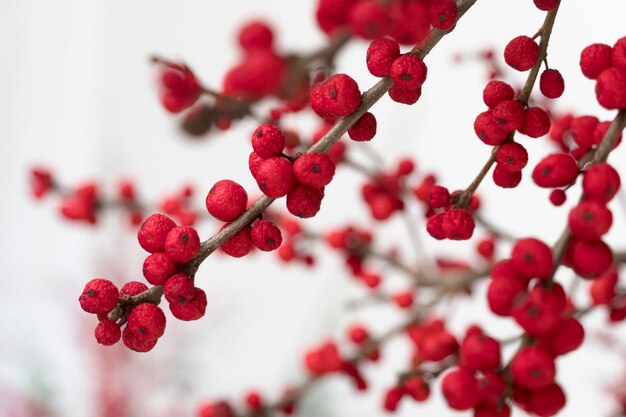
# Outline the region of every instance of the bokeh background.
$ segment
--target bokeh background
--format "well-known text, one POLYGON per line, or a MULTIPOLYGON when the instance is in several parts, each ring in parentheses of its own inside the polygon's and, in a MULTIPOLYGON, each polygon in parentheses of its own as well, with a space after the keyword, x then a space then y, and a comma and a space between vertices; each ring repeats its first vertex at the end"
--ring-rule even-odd
MULTIPOLYGON (((217 179, 232 178, 254 191, 255 185, 247 170, 248 136, 254 125, 248 122, 202 140, 189 140, 158 103, 154 69, 147 58, 153 53, 187 62, 204 83, 215 87, 238 54, 234 37, 240 24, 250 17, 267 18, 276 28, 278 46, 285 51, 307 51, 323 44, 325 37, 314 25, 314 0, 231 0, 227 2, 200 0, 106 0, 0 0, 0 204, 0 416, 191 416, 200 399, 224 397, 238 400, 249 387, 275 399, 287 383, 302 381, 302 351, 328 337, 343 337, 346 326, 359 319, 379 334, 402 319, 399 313, 387 305, 352 311, 345 306, 368 292, 346 275, 341 259, 320 246, 316 269, 280 264, 272 254, 257 254, 241 261, 213 255, 202 267, 196 282, 209 294, 206 317, 192 324, 171 320, 166 334, 150 354, 98 346, 91 336, 96 319, 81 312, 76 299, 86 281, 99 275, 120 282, 140 278, 143 254, 125 220, 113 211, 95 227, 71 224, 60 219, 54 200, 36 204, 28 195, 27 170, 36 163, 48 166, 67 184, 95 178, 112 192, 119 178, 134 178, 145 200, 155 200, 187 183, 197 187, 197 205, 202 206, 205 192, 217 179)), ((421 101, 408 108, 384 99, 374 107, 380 130, 372 145, 390 163, 407 154, 415 157, 421 172, 436 171, 442 183, 453 189, 467 187, 491 151, 473 136, 473 119, 482 108, 481 92, 485 82, 485 67, 476 61, 454 64, 455 53, 477 53, 491 46, 500 52, 512 36, 536 33, 544 17, 528 0, 481 0, 427 59, 429 75, 421 101)), ((594 101, 593 83, 583 77, 577 66, 580 49, 593 42, 613 43, 624 35, 626 6, 623 0, 563 0, 550 46, 549 63, 564 74, 567 90, 555 109, 612 118, 594 101)), ((569 395, 563 416, 606 416, 614 406, 606 388, 624 373, 620 349, 608 350, 596 335, 606 330, 606 317, 597 311, 586 319, 589 337, 584 348, 559 361, 560 379, 569 395)), ((514 191, 497 189, 488 178, 480 189, 486 218, 517 236, 536 236, 553 244, 565 224, 567 208, 550 206, 547 192, 536 188, 528 178, 514 191)), ((407 365, 409 350, 401 339, 388 345, 385 363, 365 368, 373 386, 367 394, 357 393, 344 378, 334 377, 316 387, 302 404, 302 416, 381 416, 381 393, 407 365)), ((350 221, 367 227, 375 224, 358 199, 363 176, 341 168, 317 217, 306 223, 318 231, 350 221)), ((474 298, 455 302, 440 311, 460 334, 469 322, 484 322, 495 336, 505 338, 519 331, 509 322, 488 315, 481 287, 474 298)), ((364 67, 365 42, 355 42, 339 54, 337 69, 350 73, 364 89, 376 81, 364 67)), ((399 216, 378 227, 382 246, 397 245, 408 259, 415 259, 399 216)), ((425 257, 441 254, 474 259, 473 243, 439 243, 427 237, 422 227, 419 232, 425 243, 425 257)), ((398 415, 451 415, 435 389, 434 399, 425 405, 403 404, 398 415)), ((616 221, 608 239, 615 247, 626 248, 623 196, 612 205, 616 221)), ((551 150, 548 140, 521 139, 535 163, 551 150)), ((302 117, 286 122, 305 132, 313 127, 312 118, 302 117)), ((386 272, 391 288, 401 288, 408 283, 393 271, 386 272)), ((626 167, 626 154, 622 148, 610 157, 616 167, 626 167)), ((216 225, 201 224, 201 236, 211 235, 216 225)), ((623 326, 610 328, 626 344, 623 326)), ((509 74, 512 81, 522 82, 523 75, 509 74)), ((561 271, 558 277, 567 283, 568 271, 561 271)))

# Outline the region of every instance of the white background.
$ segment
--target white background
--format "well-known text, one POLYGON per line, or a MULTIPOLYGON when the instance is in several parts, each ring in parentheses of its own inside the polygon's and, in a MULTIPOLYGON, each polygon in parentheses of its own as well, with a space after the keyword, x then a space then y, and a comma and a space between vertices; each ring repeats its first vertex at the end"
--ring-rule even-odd
MULTIPOLYGON (((136 178, 145 199, 154 200, 187 182, 198 186, 197 205, 213 181, 232 177, 254 190, 247 166, 249 124, 197 143, 184 139, 174 119, 159 107, 149 55, 155 53, 187 62, 207 85, 218 86, 222 75, 237 58, 234 36, 238 25, 249 16, 264 16, 274 23, 281 51, 306 51, 323 44, 324 38, 313 22, 314 1, 108 0, 53 1, 0 0, 0 179, 2 210, 0 218, 0 415, 23 416, 8 412, 21 399, 42 403, 57 416, 105 416, 97 391, 104 381, 114 395, 126 396, 128 416, 190 415, 200 398, 238 398, 251 386, 274 398, 286 384, 302 379, 300 360, 303 350, 329 336, 340 336, 355 316, 347 313, 346 303, 366 293, 345 274, 340 260, 327 251, 320 252, 318 267, 312 271, 299 266, 283 267, 270 255, 257 255, 240 262, 215 255, 201 267, 197 283, 208 292, 209 304, 205 318, 192 324, 171 320, 166 334, 154 351, 142 355, 96 346, 91 333, 96 320, 79 311, 77 298, 85 282, 98 275, 120 282, 141 278, 142 251, 120 217, 112 213, 96 229, 60 221, 53 201, 38 205, 27 196, 27 171, 35 163, 47 164, 68 185, 89 178, 102 180, 111 191, 118 177, 136 178)), ((453 189, 466 187, 491 151, 474 137, 472 119, 484 108, 480 98, 486 70, 479 64, 452 65, 453 53, 502 47, 514 36, 535 34, 544 17, 528 0, 478 0, 477 4, 428 58, 429 77, 419 104, 404 108, 384 98, 373 110, 379 120, 379 134, 372 143, 390 162, 407 153, 416 157, 421 172, 436 170, 443 184, 453 189)), ((577 65, 580 49, 593 42, 613 43, 624 34, 624 0, 566 0, 560 10, 549 52, 550 65, 562 71, 568 88, 556 108, 611 118, 594 100, 593 83, 582 76, 577 65)), ((603 416, 613 407, 605 388, 622 372, 622 361, 591 336, 583 349, 559 361, 559 378, 569 394, 564 416, 603 416)), ((554 243, 564 224, 567 208, 554 208, 547 202, 547 192, 538 189, 527 179, 514 191, 497 189, 488 178, 480 189, 485 205, 484 215, 518 236, 533 235, 554 243)), ((381 393, 407 365, 409 351, 402 341, 392 344, 384 364, 366 368, 373 386, 368 395, 356 394, 341 377, 319 386, 303 404, 303 416, 381 416, 381 393)), ((329 188, 320 216, 306 223, 319 230, 348 221, 373 224, 358 199, 361 176, 343 169, 329 188)), ((507 321, 489 318, 482 291, 478 291, 475 301, 466 300, 446 311, 459 335, 469 321, 488 321, 495 336, 504 338, 520 331, 507 321)), ((366 43, 356 42, 340 54, 338 68, 351 74, 364 90, 376 81, 363 66, 366 43)), ((390 307, 379 307, 359 314, 378 333, 402 319, 390 307)), ((382 226, 383 248, 397 243, 408 256, 412 255, 398 218, 382 226)), ((427 406, 403 403, 400 415, 453 415, 436 396, 427 406)), ((425 236, 428 254, 471 255, 472 243, 434 243, 425 236)), ((626 247, 623 205, 613 203, 616 222, 608 240, 617 247, 626 247)), ((531 165, 551 150, 546 140, 521 139, 531 154, 531 165)), ((604 314, 596 313, 589 317, 589 334, 603 330, 604 314)), ((617 150, 611 160, 618 167, 626 166, 625 149, 617 150)), ((401 288, 403 278, 390 271, 386 276, 401 288)), ((213 228, 202 225, 201 236, 209 236, 213 228)), ((523 75, 512 75, 520 83, 523 75)))

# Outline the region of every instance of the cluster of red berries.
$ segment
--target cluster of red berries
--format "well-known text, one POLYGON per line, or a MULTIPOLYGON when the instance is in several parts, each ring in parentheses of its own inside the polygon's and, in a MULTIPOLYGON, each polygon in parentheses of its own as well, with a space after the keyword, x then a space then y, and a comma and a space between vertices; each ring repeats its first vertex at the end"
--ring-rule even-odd
POLYGON ((383 3, 373 0, 320 0, 317 7, 316 14, 318 24, 322 30, 331 35, 342 30, 347 30, 355 36, 365 39, 378 39, 388 35, 400 43, 413 45, 422 43, 432 27, 446 31, 454 28, 458 15, 457 4, 452 0, 404 0, 387 3, 383 3))
MULTIPOLYGON (((150 205, 140 200, 136 186, 132 181, 124 179, 119 181, 114 194, 106 195, 94 181, 87 181, 78 186, 71 188, 57 184, 49 170, 37 167, 32 169, 30 189, 34 197, 39 199, 49 194, 55 193, 60 196, 59 212, 64 218, 72 221, 95 224, 105 210, 116 209, 123 211, 132 226, 139 226, 145 218, 146 211, 150 210, 150 205)), ((158 202, 157 206, 160 211, 177 220, 181 225, 191 226, 198 220, 199 212, 190 205, 194 192, 192 187, 187 185, 182 187, 179 191, 165 196, 158 202)))
POLYGON ((493 172, 493 179, 495 184, 504 188, 514 188, 521 182, 523 169, 528 161, 528 154, 524 146, 512 140, 513 132, 517 131, 532 138, 539 138, 549 133, 551 124, 550 118, 546 111, 537 106, 524 109, 524 105, 514 98, 515 93, 512 87, 503 81, 489 81, 483 92, 483 100, 490 109, 482 113, 476 118, 474 125, 475 132, 481 141, 490 146, 498 146, 495 151, 496 166, 493 172))
POLYGON ((118 304, 122 300, 126 300, 147 290, 147 286, 141 282, 133 281, 127 283, 118 291, 117 287, 109 280, 97 278, 88 282, 79 298, 80 305, 84 311, 97 315, 99 322, 94 331, 95 337, 98 343, 108 346, 115 344, 122 338, 125 345, 131 349, 140 352, 150 351, 156 344, 158 339, 164 334, 166 323, 166 318, 163 312, 157 305, 150 303, 139 304, 130 311, 127 315, 123 332, 120 328, 123 324, 109 319, 108 315, 118 304))
POLYGON ((381 275, 370 266, 365 263, 368 258, 369 251, 371 247, 373 239, 373 235, 370 231, 350 225, 343 227, 334 229, 329 231, 325 236, 325 242, 331 248, 340 252, 351 275, 368 288, 373 289, 380 287, 382 279, 381 275))
POLYGON ((605 44, 593 44, 587 47, 582 51, 580 61, 580 66, 584 76, 588 78, 596 81, 595 91, 598 102, 607 109, 622 109, 626 108, 626 37, 618 40, 613 47, 605 44))
POLYGON ((414 173, 415 169, 415 163, 410 159, 406 158, 399 161, 394 169, 387 172, 380 172, 375 176, 370 177, 363 185, 361 189, 361 195, 368 208, 373 219, 380 221, 388 220, 394 213, 404 211, 404 201, 403 194, 406 190, 406 181, 410 175, 414 173))
POLYGON ((475 223, 472 214, 478 207, 478 199, 471 198, 468 209, 455 207, 456 203, 462 192, 458 190, 451 194, 447 188, 440 186, 434 185, 430 187, 428 199, 430 215, 427 220, 426 229, 431 236, 438 240, 446 239, 455 240, 467 240, 472 237, 475 227, 475 223))
POLYGON ((293 162, 282 153, 285 146, 285 138, 280 129, 273 125, 261 125, 253 132, 252 139, 253 150, 249 158, 249 168, 261 191, 267 196, 273 198, 280 198, 286 196, 286 205, 289 212, 298 217, 303 218, 313 217, 320 209, 325 187, 330 183, 335 173, 335 165, 330 156, 322 153, 308 153, 297 156, 293 162))
POLYGON ((422 92, 422 88, 427 76, 427 68, 423 61, 419 56, 409 53, 400 55, 400 46, 396 41, 386 38, 380 38, 373 41, 369 46, 367 51, 366 60, 367 67, 371 74, 378 77, 390 77, 394 84, 388 93, 391 99, 399 103, 410 105, 418 101, 422 92))
MULTIPOLYGON (((143 275, 150 284, 163 287, 163 294, 168 303, 172 315, 181 320, 197 320, 204 315, 207 302, 205 292, 194 285, 193 276, 185 271, 185 265, 198 255, 200 248, 200 240, 194 228, 189 226, 177 226, 175 222, 165 215, 153 214, 140 227, 137 235, 139 243, 150 254, 145 260, 143 266, 143 275)), ((129 304, 131 297, 148 291, 148 287, 143 283, 132 281, 124 285, 120 291, 109 281, 101 279, 94 279, 87 284, 79 300, 84 311, 97 314, 100 321, 95 333, 98 342, 105 345, 111 345, 117 342, 121 336, 125 345, 135 351, 144 352, 151 350, 165 331, 165 316, 162 310, 151 302, 145 302, 136 306, 129 304), (109 320, 108 314, 119 305, 123 310, 128 306, 121 317, 115 321, 109 320), (127 325, 121 334, 120 327, 125 321, 127 325)))
POLYGON ((201 88, 195 76, 190 69, 182 65, 170 64, 162 70, 160 86, 161 86, 161 103, 166 110, 173 113, 178 113, 192 106, 198 99, 201 92, 201 88))

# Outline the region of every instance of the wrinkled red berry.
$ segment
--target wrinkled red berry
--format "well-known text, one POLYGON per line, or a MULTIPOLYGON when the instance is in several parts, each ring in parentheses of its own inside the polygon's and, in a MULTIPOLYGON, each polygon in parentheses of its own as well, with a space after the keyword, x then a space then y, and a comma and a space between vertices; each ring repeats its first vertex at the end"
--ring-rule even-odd
POLYGON ((348 131, 349 136, 352 140, 361 142, 364 141, 370 141, 376 134, 377 126, 377 122, 375 117, 371 112, 367 112, 357 120, 357 121, 348 131))
POLYGON ((510 41, 507 45, 504 52, 504 57, 507 64, 511 67, 519 71, 528 71, 536 64, 539 57, 539 47, 534 40, 527 36, 519 36, 510 41))
POLYGON ((270 124, 265 124, 256 128, 252 135, 252 146, 257 155, 265 159, 275 156, 279 156, 282 152, 286 144, 285 136, 279 128, 270 124))
POLYGON ((324 118, 341 117, 346 116, 352 113, 359 107, 361 100, 361 94, 358 85, 352 78, 345 74, 335 74, 323 82, 316 84, 311 91, 310 96, 311 107, 319 116, 324 118))
POLYGON ((555 99, 561 97, 564 91, 565 87, 564 80, 561 74, 558 70, 552 69, 548 69, 543 71, 540 78, 540 90, 544 96, 551 99, 555 99))
POLYGON ((547 156, 539 162, 533 171, 533 181, 539 186, 545 188, 554 188, 568 186, 576 179, 579 173, 578 165, 576 161, 570 154, 560 153, 556 153, 547 156))
POLYGON ((188 226, 182 226, 172 229, 167 236, 165 246, 165 252, 172 261, 179 263, 187 263, 197 255, 200 249, 200 240, 195 228, 188 226))
POLYGON ((377 77, 385 77, 390 76, 391 66, 395 59, 399 57, 400 53, 400 49, 398 44, 396 41, 386 38, 380 38, 375 40, 369 45, 366 56, 366 64, 371 74, 377 77))
POLYGON ((272 251, 280 247, 282 240, 282 235, 280 230, 274 223, 267 221, 257 221, 252 225, 250 235, 252 241, 257 248, 263 251, 272 251))
POLYGON ((316 188, 322 188, 330 183, 335 173, 335 165, 329 157, 328 155, 321 153, 306 153, 297 158, 293 165, 293 173, 298 182, 305 185, 316 188))
POLYGON ((90 281, 86 284, 82 293, 79 298, 80 305, 83 310, 89 313, 97 314, 110 312, 115 306, 116 308, 119 298, 119 293, 117 287, 109 280, 97 278, 90 281))
POLYGON ((146 219, 139 229, 137 235, 140 246, 147 251, 151 253, 164 251, 166 238, 169 232, 176 226, 175 222, 165 215, 159 214, 153 214, 146 219))

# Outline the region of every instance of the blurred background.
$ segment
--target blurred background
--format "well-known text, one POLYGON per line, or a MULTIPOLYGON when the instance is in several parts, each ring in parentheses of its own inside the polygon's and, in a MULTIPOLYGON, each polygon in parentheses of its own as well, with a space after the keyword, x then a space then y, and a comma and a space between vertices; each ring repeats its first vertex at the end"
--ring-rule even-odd
MULTIPOLYGON (((81 312, 77 299, 86 281, 102 276, 119 283, 140 279, 144 254, 125 218, 111 211, 94 227, 61 220, 54 198, 37 204, 29 195, 28 172, 33 165, 49 166, 63 183, 74 184, 86 179, 98 180, 111 193, 121 177, 135 180, 145 201, 154 201, 188 183, 196 187, 196 205, 202 207, 206 192, 215 181, 231 177, 251 191, 257 188, 248 172, 249 135, 255 124, 249 121, 199 140, 191 140, 180 130, 176 117, 165 112, 158 101, 155 69, 148 59, 153 53, 187 63, 207 86, 219 87, 224 72, 238 59, 235 36, 241 24, 252 17, 267 19, 274 26, 280 51, 310 51, 324 44, 325 36, 314 23, 315 0, 231 0, 227 2, 193 0, 75 1, 0 0, 0 183, 2 199, 0 263, 0 416, 191 416, 200 400, 221 397, 237 400, 251 387, 272 399, 305 377, 300 360, 305 349, 329 337, 343 337, 347 325, 358 320, 379 334, 400 321, 400 313, 388 305, 349 310, 348 303, 366 295, 368 291, 347 276, 342 260, 320 245, 315 268, 280 263, 273 254, 258 253, 240 261, 215 254, 201 268, 196 283, 208 293, 207 316, 196 322, 169 321, 167 332, 151 353, 137 354, 120 345, 105 349, 92 339, 96 319, 81 312)), ((397 105, 385 97, 372 109, 378 120, 378 136, 370 143, 390 164, 407 154, 415 157, 420 173, 436 171, 441 183, 452 189, 465 188, 489 156, 490 149, 475 138, 472 125, 481 110, 487 68, 475 59, 455 64, 456 54, 477 54, 491 47, 500 52, 510 39, 521 34, 533 35, 540 27, 544 16, 527 0, 481 0, 427 58, 430 73, 420 101, 411 107, 397 105)), ((567 89, 554 108, 611 119, 595 100, 593 83, 583 77, 577 65, 581 49, 594 42, 613 43, 624 34, 624 0, 567 0, 561 5, 549 51, 549 65, 562 71, 567 89)), ((583 348, 559 361, 559 379, 569 396, 563 416, 606 416, 615 407, 607 388, 625 373, 620 349, 607 349, 600 337, 589 337, 583 348)), ((548 202, 548 194, 526 178, 515 191, 499 189, 488 178, 479 189, 485 217, 516 236, 537 236, 552 245, 565 224, 568 204, 557 209, 548 202)), ((409 348, 399 339, 384 350, 385 362, 364 367, 373 387, 365 394, 356 392, 345 379, 332 377, 315 388, 302 404, 301 416, 381 416, 381 394, 407 366, 409 348)), ((328 190, 319 215, 305 224, 318 232, 350 221, 368 228, 376 224, 360 201, 361 174, 342 168, 328 190)), ((470 322, 484 323, 494 336, 505 338, 517 334, 511 322, 489 315, 484 300, 484 287, 474 297, 455 302, 441 311, 459 336, 470 322)), ((355 41, 339 54, 336 68, 353 76, 364 90, 376 82, 363 64, 367 42, 355 41)), ((426 256, 443 255, 475 260, 474 242, 435 242, 420 228, 426 256)), ((398 216, 376 228, 382 246, 397 246, 409 260, 413 255, 402 219, 398 216)), ((452 415, 435 388, 433 399, 424 405, 406 402, 397 415, 452 415)), ((615 247, 626 248, 625 206, 616 201, 612 205, 615 223, 607 241, 615 247)), ((534 164, 553 149, 546 139, 523 139, 534 164)), ((594 312, 585 319, 589 335, 608 330, 604 312, 594 312)), ((304 131, 315 124, 305 116, 285 122, 304 131)), ((626 166, 626 153, 620 148, 610 159, 617 168, 626 166)), ((401 288, 405 281, 395 271, 385 271, 393 287, 401 288)), ((215 225, 200 223, 199 232, 205 238, 215 231, 215 225)), ((614 327, 615 333, 626 343, 624 328, 614 327)), ((519 85, 525 75, 508 74, 519 85)), ((569 271, 561 271, 559 278, 569 279, 569 271)))

